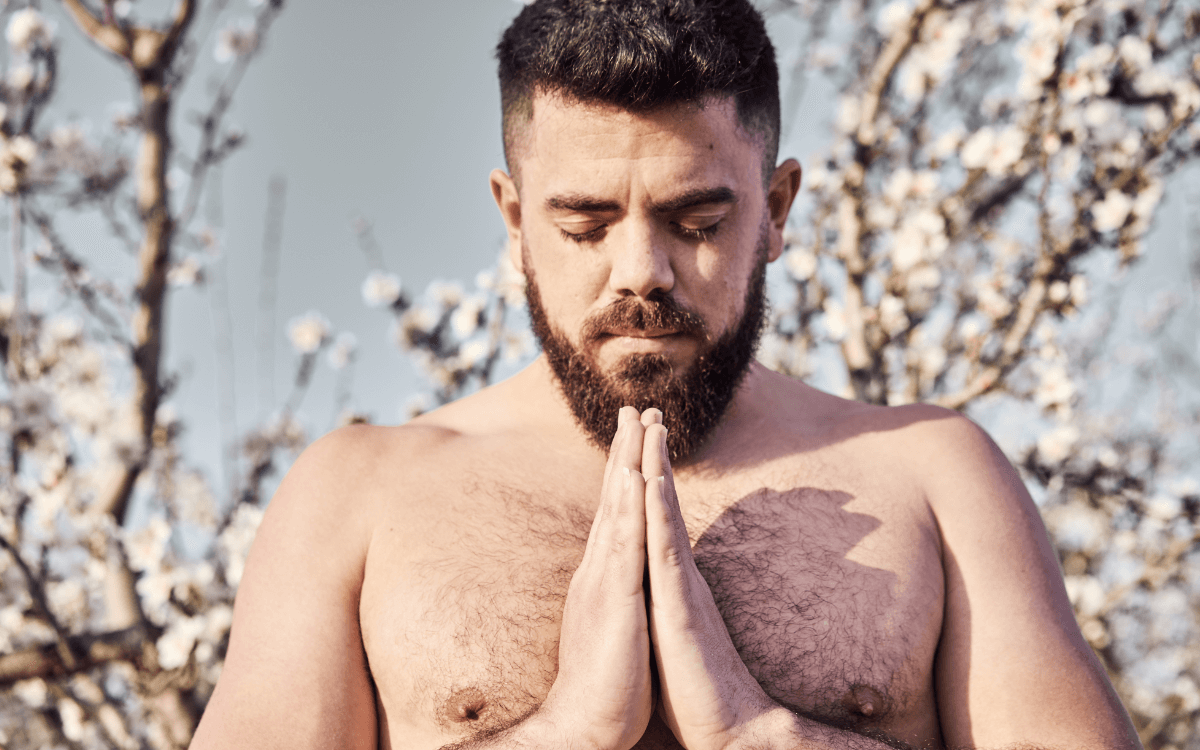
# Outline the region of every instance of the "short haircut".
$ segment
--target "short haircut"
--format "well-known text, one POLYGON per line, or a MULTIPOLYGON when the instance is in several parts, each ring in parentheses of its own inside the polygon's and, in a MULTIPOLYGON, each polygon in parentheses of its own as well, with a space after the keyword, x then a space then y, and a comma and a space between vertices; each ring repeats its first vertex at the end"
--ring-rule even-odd
POLYGON ((775 53, 761 16, 748 0, 537 0, 523 9, 502 36, 497 48, 506 164, 515 178, 521 131, 532 117, 533 98, 538 94, 561 95, 580 102, 612 104, 632 112, 646 112, 666 105, 689 102, 701 104, 706 97, 733 97, 740 127, 763 144, 764 182, 773 174, 779 141, 780 109, 775 53))

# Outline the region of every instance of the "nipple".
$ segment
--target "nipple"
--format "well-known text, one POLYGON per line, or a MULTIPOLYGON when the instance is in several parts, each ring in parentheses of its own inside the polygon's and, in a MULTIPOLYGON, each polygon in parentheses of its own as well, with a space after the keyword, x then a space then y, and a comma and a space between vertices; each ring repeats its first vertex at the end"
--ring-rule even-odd
POLYGON ((474 721, 478 720, 487 705, 486 699, 481 691, 476 688, 466 688, 454 692, 444 705, 443 713, 450 721, 458 723, 474 721))
POLYGON ((847 710, 865 717, 871 717, 881 710, 883 705, 883 695, 875 689, 867 685, 861 684, 855 684, 843 698, 842 703, 847 710))

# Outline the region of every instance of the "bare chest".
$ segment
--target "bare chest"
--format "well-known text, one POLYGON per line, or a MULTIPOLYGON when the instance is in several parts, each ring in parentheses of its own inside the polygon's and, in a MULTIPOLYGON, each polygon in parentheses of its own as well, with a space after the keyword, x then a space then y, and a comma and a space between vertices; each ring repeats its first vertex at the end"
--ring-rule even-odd
MULTIPOLYGON (((858 730, 935 737, 931 669, 941 618, 941 573, 937 549, 913 514, 870 512, 870 504, 838 490, 798 487, 787 489, 758 489, 690 503, 684 509, 699 569, 709 584, 740 655, 763 688, 779 702, 810 717, 858 730)), ((397 544, 406 539, 407 553, 390 550, 384 536, 373 547, 364 584, 361 612, 364 643, 388 732, 399 747, 435 747, 510 725, 539 706, 556 675, 559 624, 567 586, 582 555, 592 517, 583 504, 552 507, 508 491, 500 502, 448 504, 446 513, 394 534, 397 544)), ((638 747, 674 747, 655 726, 638 747)))

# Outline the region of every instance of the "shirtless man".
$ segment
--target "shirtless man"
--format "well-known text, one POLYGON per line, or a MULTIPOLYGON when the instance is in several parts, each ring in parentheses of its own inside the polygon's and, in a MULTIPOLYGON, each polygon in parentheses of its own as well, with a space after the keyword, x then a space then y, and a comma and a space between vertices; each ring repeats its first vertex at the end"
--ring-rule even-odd
POLYGON ((780 257, 785 220, 800 183, 800 166, 790 158, 776 167, 778 96, 774 56, 758 16, 745 0, 540 0, 522 11, 499 45, 508 168, 490 179, 516 262, 527 275, 531 316, 545 354, 518 375, 401 427, 348 427, 318 441, 297 461, 269 506, 241 583, 225 669, 192 748, 681 748, 1138 748, 1138 740, 1100 665, 1077 630, 1055 557, 1036 510, 1010 464, 982 431, 958 414, 926 406, 884 408, 842 400, 772 372, 751 360, 762 320, 764 264, 780 257))

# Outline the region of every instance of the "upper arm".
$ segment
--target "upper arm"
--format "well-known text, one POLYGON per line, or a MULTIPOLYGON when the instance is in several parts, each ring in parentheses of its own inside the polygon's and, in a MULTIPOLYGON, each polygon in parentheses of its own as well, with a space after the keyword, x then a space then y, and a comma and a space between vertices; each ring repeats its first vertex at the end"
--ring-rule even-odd
POLYGON ((376 747, 375 701, 359 631, 358 606, 369 529, 356 478, 366 473, 363 430, 341 430, 314 443, 299 458, 271 500, 248 557, 236 598, 229 648, 221 675, 191 748, 246 748, 376 747))
POLYGON ((1055 555, 1038 512, 1015 470, 987 435, 967 419, 957 416, 930 421, 920 428, 928 432, 914 443, 926 446, 922 470, 928 498, 942 534, 946 590, 944 620, 935 669, 939 714, 945 741, 948 747, 1006 747, 1020 744, 1040 747, 1139 748, 1137 737, 1100 664, 1078 630, 1055 555))

